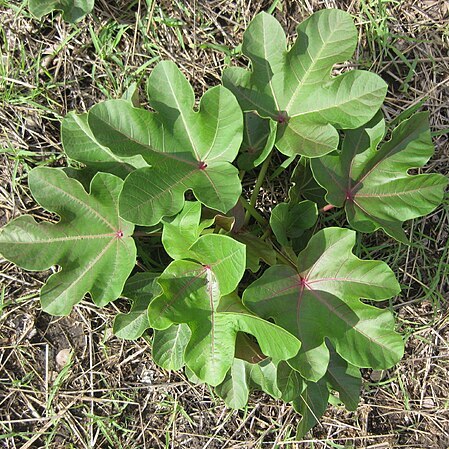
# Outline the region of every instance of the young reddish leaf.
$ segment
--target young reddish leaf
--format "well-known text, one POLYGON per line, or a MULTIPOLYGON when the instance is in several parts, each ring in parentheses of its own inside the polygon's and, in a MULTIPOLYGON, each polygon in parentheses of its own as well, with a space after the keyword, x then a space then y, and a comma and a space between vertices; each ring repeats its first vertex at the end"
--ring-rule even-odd
POLYGON ((376 261, 362 261, 352 254, 351 250, 355 243, 355 231, 337 228, 327 228, 314 235, 305 250, 298 255, 297 268, 277 265, 270 268, 244 292, 243 301, 247 307, 267 319, 272 318, 279 325, 298 337, 302 344, 300 352, 289 363, 307 379, 316 381, 324 376, 329 362, 329 353, 324 339, 329 340, 340 356, 355 366, 386 368, 395 364, 403 355, 403 343, 400 335, 394 332, 394 321, 391 313, 360 302, 360 298, 379 300, 387 299, 399 292, 400 288, 392 272, 385 263, 376 261))
POLYGON ((252 61, 252 71, 234 67, 224 70, 223 84, 234 92, 244 111, 256 111, 259 115, 278 122, 276 146, 283 153, 289 156, 299 154, 311 157, 318 157, 336 149, 339 141, 338 128, 354 129, 360 126, 372 118, 383 102, 388 87, 378 75, 364 71, 354 70, 335 77, 330 76, 334 64, 350 59, 357 44, 357 32, 350 14, 340 10, 329 9, 318 11, 297 27, 298 37, 293 46, 287 50, 285 33, 277 20, 267 13, 259 13, 250 24, 244 34, 242 51, 252 61))
POLYGON ((363 232, 372 232, 381 227, 388 235, 407 244, 407 239, 402 228, 402 223, 407 220, 428 214, 441 203, 448 178, 439 174, 429 174, 409 175, 408 170, 415 167, 422 167, 432 155, 434 150, 429 130, 428 113, 416 113, 409 119, 404 121, 393 131, 391 139, 382 145, 380 149, 376 149, 385 132, 385 123, 379 114, 368 126, 355 130, 346 132, 341 154, 334 154, 312 161, 312 169, 317 180, 328 192, 326 199, 332 204, 341 208, 344 204, 349 223, 357 230, 363 232))
POLYGON ((44 208, 59 215, 61 220, 56 224, 38 223, 29 215, 17 218, 4 227, 0 235, 0 251, 5 258, 28 270, 45 270, 56 264, 61 266, 61 271, 50 276, 40 293, 43 310, 55 315, 64 315, 69 314, 73 306, 83 299, 84 295, 89 292, 96 305, 102 306, 116 299, 121 293, 126 280, 135 264, 136 252, 132 234, 135 227, 118 216, 118 196, 124 182, 112 174, 98 173, 91 182, 90 194, 86 192, 78 181, 70 179, 62 170, 42 167, 32 170, 29 175, 29 185, 35 199, 44 208))
POLYGON ((148 92, 151 106, 158 112, 153 113, 143 109, 133 108, 129 102, 122 100, 108 101, 95 106, 89 112, 88 119, 89 125, 97 141, 111 150, 116 156, 123 157, 140 155, 152 166, 134 171, 127 177, 120 199, 120 210, 123 217, 137 224, 154 226, 162 217, 175 215, 183 208, 185 190, 192 190, 197 199, 209 207, 225 213, 235 205, 241 193, 241 186, 237 169, 230 163, 235 159, 242 140, 243 114, 233 94, 221 85, 207 91, 201 100, 198 112, 194 110, 194 94, 192 88, 175 64, 165 60, 156 66, 149 77, 148 92))

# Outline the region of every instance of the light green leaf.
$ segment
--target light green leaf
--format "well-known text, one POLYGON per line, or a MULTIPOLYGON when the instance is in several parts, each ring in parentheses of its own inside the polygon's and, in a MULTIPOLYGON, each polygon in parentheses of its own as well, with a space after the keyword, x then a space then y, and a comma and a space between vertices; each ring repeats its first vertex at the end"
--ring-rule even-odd
POLYGON ((88 125, 87 118, 88 113, 80 114, 70 112, 63 120, 61 124, 61 137, 64 150, 68 157, 84 164, 88 167, 89 174, 93 177, 95 173, 99 171, 112 173, 124 179, 128 174, 137 169, 148 165, 139 154, 128 158, 115 156, 108 148, 99 144, 88 125))
POLYGON ((381 228, 390 236, 404 243, 408 241, 401 224, 407 220, 428 214, 441 203, 448 178, 439 174, 425 174, 411 175, 407 173, 411 168, 422 167, 432 155, 434 150, 431 139, 428 118, 428 113, 418 113, 404 121, 393 131, 391 139, 376 149, 385 132, 385 123, 379 115, 365 127, 346 132, 341 154, 334 154, 312 161, 312 169, 317 180, 328 192, 326 197, 329 203, 339 207, 345 207, 347 217, 352 227, 361 232, 372 232, 381 228))
POLYGON ((149 319, 152 326, 157 329, 165 329, 174 324, 187 323, 192 333, 185 355, 186 365, 202 380, 214 386, 220 384, 233 363, 237 332, 243 332, 255 336, 263 353, 277 363, 281 360, 292 357, 299 350, 299 344, 296 338, 277 326, 249 313, 243 306, 237 296, 229 294, 237 287, 245 268, 245 246, 226 236, 210 234, 200 237, 190 250, 190 260, 177 260, 171 263, 158 280, 163 293, 152 301, 149 307, 149 319), (280 338, 284 343, 280 346, 276 343, 280 338))
POLYGON ((363 303, 358 299, 384 300, 398 293, 400 288, 392 272, 385 263, 376 261, 362 261, 352 254, 351 250, 355 243, 355 231, 337 228, 327 228, 314 235, 305 250, 298 255, 297 268, 277 265, 270 268, 244 292, 243 301, 246 306, 266 319, 272 318, 276 323, 296 336, 303 343, 300 352, 289 363, 307 379, 316 381, 325 375, 329 362, 329 352, 325 343, 326 336, 340 356, 355 366, 384 368, 391 367, 403 356, 403 342, 399 334, 394 332, 394 321, 390 312, 363 303))
POLYGON ((201 203, 197 202, 186 201, 181 212, 172 219, 163 219, 163 225, 162 242, 167 253, 174 259, 180 259, 188 257, 189 249, 195 242, 199 238, 201 230, 200 226, 201 212, 201 203))
POLYGON ((64 19, 69 22, 75 22, 83 17, 90 12, 91 12, 94 6, 94 0, 29 0, 28 4, 31 13, 39 19, 40 19, 45 15, 55 10, 62 10, 64 19))
POLYGON ((184 353, 191 336, 191 332, 189 328, 186 324, 180 324, 178 325, 173 325, 166 329, 162 330, 154 330, 154 334, 152 352, 153 360, 161 367, 168 370, 180 370, 185 364, 184 353))
POLYGON ((160 273, 145 272, 136 274, 127 280, 123 291, 122 296, 132 300, 132 305, 131 310, 127 313, 121 313, 117 314, 114 320, 113 329, 114 334, 121 338, 128 340, 134 340, 142 336, 146 329, 150 327, 148 319, 147 308, 153 297, 160 293, 156 280, 160 273))
POLYGON ((242 51, 252 62, 251 72, 240 68, 229 68, 224 71, 223 84, 234 92, 244 111, 256 111, 259 115, 278 122, 276 146, 283 153, 289 156, 299 154, 310 157, 318 157, 336 149, 339 141, 337 129, 343 128, 350 129, 359 127, 372 118, 381 105, 385 97, 387 86, 379 76, 365 71, 354 70, 335 77, 329 76, 334 65, 351 58, 357 44, 357 32, 350 14, 340 10, 325 9, 315 13, 297 27, 298 37, 293 46, 287 51, 285 32, 275 18, 264 12, 257 15, 250 24, 244 34, 242 51))
POLYGON ((49 313, 56 315, 68 315, 73 306, 83 299, 84 295, 89 292, 94 302, 101 307, 118 297, 135 263, 136 251, 132 236, 134 226, 118 216, 118 196, 124 182, 111 174, 99 173, 93 178, 88 194, 77 180, 70 179, 62 170, 42 167, 32 170, 29 175, 29 183, 33 196, 42 207, 59 215, 60 219, 57 224, 37 223, 30 215, 17 218, 4 227, 0 235, 0 251, 3 257, 28 270, 45 270, 56 264, 61 266, 61 271, 51 275, 41 291, 42 308, 49 313))
POLYGON ((224 380, 215 389, 215 391, 219 397, 223 399, 227 406, 234 409, 242 409, 247 405, 250 389, 250 376, 251 364, 241 359, 234 358, 232 365, 224 380))
POLYGON ((230 163, 235 159, 242 140, 243 115, 233 94, 221 85, 211 88, 202 97, 198 111, 194 110, 194 92, 186 79, 172 62, 164 61, 157 65, 149 77, 148 92, 150 103, 157 113, 131 107, 130 103, 122 100, 108 101, 94 106, 89 112, 88 119, 89 125, 97 141, 119 157, 142 156, 151 167, 142 168, 131 173, 126 180, 120 199, 120 210, 123 217, 137 224, 150 226, 158 223, 162 217, 175 215, 183 208, 185 191, 192 190, 197 199, 208 207, 226 213, 236 204, 242 190, 237 169, 230 163))

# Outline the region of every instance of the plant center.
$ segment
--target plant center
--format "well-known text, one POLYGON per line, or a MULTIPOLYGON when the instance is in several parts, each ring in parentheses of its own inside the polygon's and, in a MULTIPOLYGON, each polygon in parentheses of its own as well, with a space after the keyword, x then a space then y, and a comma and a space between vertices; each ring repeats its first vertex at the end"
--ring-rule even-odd
POLYGON ((122 230, 117 230, 115 234, 117 238, 123 238, 124 234, 122 230))
POLYGON ((280 124, 285 124, 287 123, 289 119, 288 114, 284 111, 279 111, 276 117, 276 121, 280 124))
POLYGON ((202 161, 199 161, 198 166, 198 167, 200 170, 204 170, 208 167, 207 166, 206 162, 202 161))

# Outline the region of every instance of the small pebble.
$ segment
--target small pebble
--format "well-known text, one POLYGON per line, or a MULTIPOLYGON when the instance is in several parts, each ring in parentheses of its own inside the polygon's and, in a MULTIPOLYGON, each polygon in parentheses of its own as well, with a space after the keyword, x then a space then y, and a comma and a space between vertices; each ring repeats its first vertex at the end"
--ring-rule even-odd
POLYGON ((62 368, 65 366, 66 366, 70 359, 71 355, 71 349, 61 349, 56 356, 56 362, 58 366, 58 367, 62 368))

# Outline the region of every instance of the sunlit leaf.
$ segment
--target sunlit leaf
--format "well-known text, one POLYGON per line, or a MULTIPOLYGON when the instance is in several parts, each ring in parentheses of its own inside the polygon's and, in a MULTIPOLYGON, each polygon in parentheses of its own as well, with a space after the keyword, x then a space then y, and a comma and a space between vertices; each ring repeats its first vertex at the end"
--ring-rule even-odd
POLYGON ((7 259, 28 270, 45 270, 56 264, 61 267, 61 271, 51 275, 41 290, 40 296, 43 309, 54 315, 66 315, 89 292, 96 305, 102 306, 116 299, 121 293, 126 280, 135 264, 136 251, 132 236, 134 226, 118 216, 118 196, 124 182, 112 174, 98 173, 92 180, 88 194, 79 182, 69 178, 62 170, 42 167, 32 170, 29 175, 29 184, 34 197, 42 207, 59 215, 60 219, 58 223, 38 223, 29 215, 19 217, 3 228, 0 234, 0 253, 7 259))
POLYGON ((339 141, 337 129, 352 129, 361 126, 373 117, 383 102, 388 86, 377 74, 359 70, 353 70, 331 78, 331 71, 335 64, 343 62, 352 57, 357 43, 357 32, 351 15, 341 10, 325 9, 313 14, 297 27, 298 36, 292 47, 288 50, 285 34, 279 22, 269 14, 262 12, 253 19, 244 34, 242 51, 251 60, 251 71, 234 67, 225 69, 223 76, 223 84, 233 91, 244 111, 256 111, 259 115, 278 122, 276 145, 281 152, 287 155, 301 154, 310 157, 318 157, 336 149, 339 141))
POLYGON ((387 368, 395 364, 403 355, 403 341, 399 334, 394 332, 394 320, 390 312, 362 303, 359 299, 384 300, 398 293, 400 288, 392 272, 385 263, 376 261, 362 261, 352 254, 351 250, 355 243, 355 233, 351 230, 336 228, 327 228, 314 235, 305 250, 299 254, 296 267, 276 265, 270 268, 244 292, 243 301, 247 307, 267 319, 272 318, 279 325, 298 337, 302 344, 300 352, 289 363, 307 379, 317 381, 325 375, 329 362, 329 351, 324 341, 327 337, 340 356, 355 366, 387 368))
POLYGON ((296 338, 277 326, 253 315, 245 309, 236 295, 230 295, 236 288, 245 268, 245 246, 229 237, 215 234, 201 236, 190 249, 190 260, 177 260, 171 263, 158 280, 163 293, 152 301, 149 308, 149 317, 152 328, 165 329, 174 324, 187 323, 192 333, 190 340, 185 352, 186 365, 202 380, 212 385, 220 385, 233 362, 237 332, 244 332, 255 336, 263 353, 272 358, 275 363, 293 356, 299 350, 299 343, 296 338), (276 343, 280 338, 284 342, 281 346, 276 343))
POLYGON ((346 132, 341 154, 334 154, 312 161, 312 169, 317 180, 328 192, 326 198, 330 204, 345 208, 349 223, 357 230, 363 232, 372 232, 379 228, 384 229, 387 234, 400 241, 407 242, 408 240, 402 228, 402 223, 407 220, 428 214, 441 203, 448 178, 439 174, 420 174, 414 175, 407 173, 411 168, 422 167, 433 154, 434 149, 431 139, 427 112, 416 114, 393 130, 391 138, 378 149, 377 148, 385 133, 385 124, 380 114, 366 127, 346 132))
POLYGON ((148 81, 148 92, 150 103, 156 112, 135 108, 125 100, 112 100, 98 104, 89 111, 88 118, 89 127, 98 142, 120 158, 141 155, 150 166, 133 171, 126 179, 120 199, 120 212, 123 217, 137 224, 150 226, 159 222, 162 217, 175 215, 182 209, 184 202, 184 193, 190 189, 197 199, 208 207, 226 213, 236 204, 241 192, 241 185, 237 170, 231 163, 237 155, 242 139, 243 116, 235 98, 229 90, 221 86, 212 87, 202 97, 198 111, 194 110, 195 99, 193 89, 174 63, 164 60, 153 69, 148 81))

